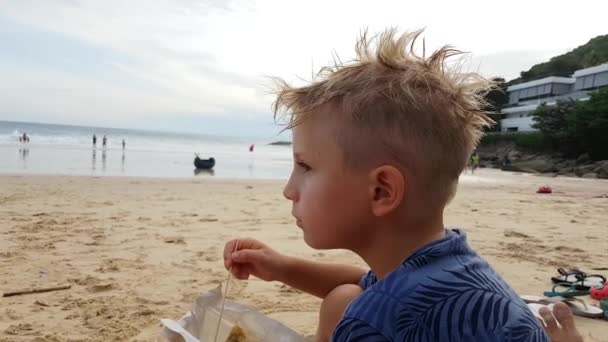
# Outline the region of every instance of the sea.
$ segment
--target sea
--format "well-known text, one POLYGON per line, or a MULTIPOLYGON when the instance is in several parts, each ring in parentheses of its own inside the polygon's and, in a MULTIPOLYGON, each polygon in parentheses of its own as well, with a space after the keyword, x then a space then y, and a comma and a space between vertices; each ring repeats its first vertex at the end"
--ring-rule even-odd
POLYGON ((290 146, 271 145, 272 138, 265 140, 258 138, 216 136, 188 133, 161 132, 138 130, 34 123, 22 122, 0 121, 0 174, 78 175, 99 176, 168 177, 172 178, 191 177, 215 177, 233 179, 287 179, 292 169, 292 154, 290 146), (213 171, 197 171, 193 163, 196 153, 202 158, 212 157, 217 161, 213 171), (20 142, 18 138, 25 133, 29 138, 29 143, 20 142), (104 134, 107 138, 107 147, 103 149, 102 142, 104 134), (97 135, 97 144, 93 147, 92 140, 93 135, 97 135), (124 150, 122 146, 123 138, 126 144, 124 150), (252 144, 254 151, 249 151, 252 144))

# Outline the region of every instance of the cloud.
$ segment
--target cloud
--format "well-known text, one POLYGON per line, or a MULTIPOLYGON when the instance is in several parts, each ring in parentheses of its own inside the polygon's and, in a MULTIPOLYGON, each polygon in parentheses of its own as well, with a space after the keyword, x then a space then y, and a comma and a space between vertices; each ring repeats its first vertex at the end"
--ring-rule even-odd
POLYGON ((48 121, 75 120, 83 124, 105 120, 102 124, 137 124, 145 117, 184 118, 184 122, 192 122, 193 118, 226 118, 227 126, 235 125, 233 118, 256 119, 265 124, 272 121, 269 109, 273 98, 267 95, 267 75, 279 76, 291 81, 311 75, 313 66, 317 69, 331 61, 333 50, 345 61, 353 57, 352 48, 358 33, 367 26, 373 32, 395 25, 407 30, 426 27, 427 50, 448 43, 473 53, 472 67, 489 76, 516 77, 520 71, 557 53, 584 43, 594 35, 605 33, 603 13, 608 11, 608 4, 581 0, 578 4, 588 3, 594 9, 579 17, 573 16, 570 7, 546 1, 513 1, 497 9, 486 1, 446 2, 351 1, 212 0, 52 1, 21 0, 3 3, 0 9, 0 37, 4 43, 0 55, 0 119, 13 119, 47 115, 48 121))
POLYGON ((197 130, 209 133, 237 133, 243 127, 260 131, 271 137, 278 131, 269 112, 269 100, 264 90, 263 78, 235 73, 219 65, 217 55, 193 46, 176 47, 174 42, 163 43, 161 38, 132 32, 115 40, 103 34, 98 36, 84 30, 74 30, 71 26, 49 29, 50 24, 26 24, 0 18, 0 38, 11 38, 14 43, 10 53, 0 53, 0 74, 4 75, 0 83, 0 119, 50 122, 189 131, 197 130))
POLYGON ((502 77, 508 80, 519 77, 520 72, 528 69, 532 66, 538 63, 544 62, 556 55, 562 54, 567 51, 554 49, 555 50, 518 50, 498 52, 480 56, 473 55, 472 61, 472 65, 477 68, 478 72, 487 77, 502 77))

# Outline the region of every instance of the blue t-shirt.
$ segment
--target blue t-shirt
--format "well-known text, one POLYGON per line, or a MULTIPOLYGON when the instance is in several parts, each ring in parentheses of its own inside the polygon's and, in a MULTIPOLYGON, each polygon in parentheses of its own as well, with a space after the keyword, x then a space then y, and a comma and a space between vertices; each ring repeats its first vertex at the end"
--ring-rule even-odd
POLYGON ((456 341, 470 342, 479 341, 489 342, 500 341, 529 341, 550 342, 548 337, 528 307, 510 287, 467 243, 465 233, 459 230, 447 230, 446 236, 423 247, 415 252, 394 271, 378 282, 372 271, 364 276, 360 285, 365 291, 350 304, 334 332, 332 341, 403 341, 424 342, 439 341, 443 342, 456 341))

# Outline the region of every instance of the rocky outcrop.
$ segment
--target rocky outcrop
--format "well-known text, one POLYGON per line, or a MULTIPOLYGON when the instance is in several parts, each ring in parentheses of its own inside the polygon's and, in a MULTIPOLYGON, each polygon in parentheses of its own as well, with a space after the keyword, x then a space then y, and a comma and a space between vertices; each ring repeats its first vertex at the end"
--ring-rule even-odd
POLYGON ((586 174, 593 173, 594 169, 595 171, 596 165, 594 164, 587 164, 589 165, 585 165, 579 166, 574 168, 574 172, 577 176, 581 177, 586 174))
POLYGON ((523 172, 528 172, 549 173, 558 172, 556 165, 552 160, 543 158, 537 158, 539 159, 534 159, 526 161, 514 162, 513 161, 512 166, 516 171, 523 172))
POLYGON ((575 174, 580 177, 587 178, 597 178, 608 179, 608 160, 599 161, 593 162, 589 161, 584 165, 579 165, 572 168, 574 173, 575 174))
POLYGON ((575 159, 566 159, 559 156, 539 154, 532 154, 517 150, 513 144, 508 142, 496 144, 492 146, 483 146, 478 149, 480 157, 480 166, 484 167, 501 168, 502 170, 516 172, 539 173, 556 176, 570 176, 588 178, 599 178, 608 179, 608 160, 598 161, 592 161, 588 155, 584 154, 575 159))
POLYGON ((594 173, 596 173, 599 179, 600 178, 608 179, 608 160, 603 160, 605 161, 598 162, 594 164, 598 166, 594 169, 594 173))

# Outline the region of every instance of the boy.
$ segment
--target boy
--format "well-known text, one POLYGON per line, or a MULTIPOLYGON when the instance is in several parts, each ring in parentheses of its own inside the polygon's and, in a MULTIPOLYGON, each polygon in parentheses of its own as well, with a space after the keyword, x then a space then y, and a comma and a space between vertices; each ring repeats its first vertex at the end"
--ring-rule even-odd
POLYGON ((427 58, 415 55, 412 50, 419 32, 397 36, 395 29, 369 39, 363 36, 356 45, 357 57, 353 63, 324 69, 320 80, 302 88, 293 88, 282 82, 274 113, 290 112, 288 128, 293 130, 294 170, 284 190, 285 197, 294 203, 292 213, 303 232, 305 243, 316 249, 347 249, 359 254, 371 268, 370 272, 351 266, 318 263, 282 255, 254 239, 239 239, 228 242, 225 247, 225 265, 237 279, 246 279, 252 275, 268 281, 276 280, 322 298, 317 341, 548 341, 548 337, 526 305, 496 272, 468 246, 464 231, 444 228, 443 210, 455 193, 458 178, 481 135, 481 129, 492 122, 483 111, 483 95, 492 85, 475 74, 463 74, 449 70, 445 64, 446 58, 460 53, 445 46, 427 58))

